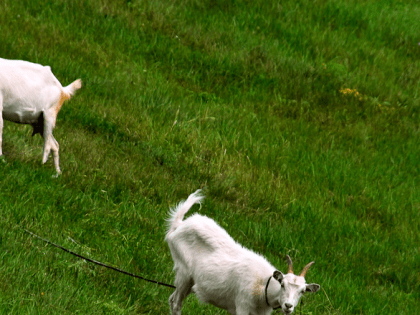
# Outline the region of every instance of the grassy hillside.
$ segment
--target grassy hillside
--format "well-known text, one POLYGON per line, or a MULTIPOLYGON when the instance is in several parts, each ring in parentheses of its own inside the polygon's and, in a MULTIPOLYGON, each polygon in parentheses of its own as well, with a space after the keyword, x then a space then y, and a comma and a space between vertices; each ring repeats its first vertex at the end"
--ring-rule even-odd
MULTIPOLYGON (((416 314, 420 303, 420 187, 419 170, 420 144, 419 130, 420 108, 420 10, 418 1, 232 1, 206 0, 202 1, 8 0, 0 1, 0 58, 28 60, 50 66, 64 86, 81 77, 84 87, 60 110, 54 135, 60 145, 61 176, 55 180, 52 159, 41 166, 43 140, 38 136, 31 138, 31 127, 5 122, 3 140, 4 163, 0 163, 0 314, 169 314, 168 297, 173 291, 87 263, 31 237, 21 230, 26 228, 83 255, 159 281, 173 283, 172 259, 164 237, 168 209, 200 187, 207 196, 203 207, 192 209, 215 219, 235 240, 262 254, 279 269, 286 273, 286 253, 292 257, 297 271, 312 259, 316 262, 307 275, 307 281, 321 284, 322 290, 306 297, 300 314, 416 314)), ((184 314, 228 314, 211 306, 200 304, 192 294, 183 305, 184 314)))

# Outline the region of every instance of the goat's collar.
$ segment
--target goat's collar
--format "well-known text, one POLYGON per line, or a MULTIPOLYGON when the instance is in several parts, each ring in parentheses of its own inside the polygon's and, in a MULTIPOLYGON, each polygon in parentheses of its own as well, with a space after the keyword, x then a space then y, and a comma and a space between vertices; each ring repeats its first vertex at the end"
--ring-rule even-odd
POLYGON ((265 297, 266 303, 268 306, 274 308, 272 309, 277 309, 282 307, 280 306, 276 308, 272 307, 269 303, 268 301, 268 297, 267 292, 270 281, 272 277, 273 276, 270 276, 267 281, 265 288, 265 297))

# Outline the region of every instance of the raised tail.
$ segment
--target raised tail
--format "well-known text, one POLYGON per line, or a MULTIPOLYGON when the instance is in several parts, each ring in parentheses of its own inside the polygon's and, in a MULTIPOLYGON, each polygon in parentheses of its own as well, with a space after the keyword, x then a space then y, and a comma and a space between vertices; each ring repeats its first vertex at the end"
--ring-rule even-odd
MULTIPOLYGON (((59 99, 55 107, 56 114, 57 116, 64 102, 65 101, 71 98, 71 97, 76 91, 77 90, 81 88, 82 84, 81 78, 74 81, 74 82, 69 85, 65 87, 63 87, 63 91, 61 91, 61 94, 59 99)), ((38 132, 40 131, 35 131, 35 127, 34 130, 34 134, 38 132)))
POLYGON ((74 81, 74 82, 67 86, 63 88, 66 94, 68 94, 68 98, 73 95, 76 91, 82 87, 82 83, 81 79, 78 79, 74 81))
POLYGON ((201 194, 201 190, 198 190, 190 195, 189 195, 188 199, 184 201, 181 201, 175 208, 171 208, 170 210, 169 217, 167 220, 168 229, 167 230, 167 235, 168 235, 177 229, 180 224, 181 224, 183 219, 185 215, 193 205, 197 203, 201 203, 201 201, 205 197, 201 194))

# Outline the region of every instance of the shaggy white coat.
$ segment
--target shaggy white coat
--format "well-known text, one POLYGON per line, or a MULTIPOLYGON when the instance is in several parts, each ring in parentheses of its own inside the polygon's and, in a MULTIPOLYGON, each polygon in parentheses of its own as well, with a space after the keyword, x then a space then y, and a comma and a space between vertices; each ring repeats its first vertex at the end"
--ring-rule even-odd
POLYGON ((204 198, 198 190, 190 195, 186 201, 179 203, 175 209, 171 209, 168 221, 168 229, 166 237, 174 262, 174 269, 176 273, 175 285, 176 289, 169 299, 172 315, 180 315, 183 301, 192 291, 203 303, 209 303, 226 310, 231 314, 242 315, 263 315, 270 314, 274 308, 280 307, 285 314, 291 314, 304 292, 317 292, 320 286, 316 284, 306 284, 304 277, 299 276, 289 273, 285 275, 278 271, 262 256, 243 247, 232 239, 215 221, 207 217, 196 214, 183 221, 183 217, 195 203, 199 203, 204 198), (266 302, 265 287, 269 278, 274 275, 270 281, 267 291, 268 306, 266 302))
POLYGON ((39 132, 44 139, 43 158, 43 164, 48 160, 49 154, 52 150, 53 154, 53 158, 57 174, 61 173, 59 165, 59 146, 52 133, 56 123, 56 117, 64 101, 70 98, 81 85, 80 78, 64 88, 51 71, 51 67, 19 60, 8 60, 0 58, 0 157, 2 153, 3 119, 22 124, 30 124, 34 128, 33 135, 39 132))

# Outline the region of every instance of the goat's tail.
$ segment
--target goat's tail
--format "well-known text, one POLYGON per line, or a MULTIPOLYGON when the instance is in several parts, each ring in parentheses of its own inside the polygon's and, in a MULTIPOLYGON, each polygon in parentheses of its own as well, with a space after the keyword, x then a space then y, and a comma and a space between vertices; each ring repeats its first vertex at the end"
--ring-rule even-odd
MULTIPOLYGON (((57 116, 64 102, 65 101, 71 98, 71 97, 76 91, 77 90, 81 88, 82 84, 82 83, 81 79, 78 79, 69 85, 65 87, 63 87, 63 91, 62 91, 59 99, 55 108, 56 114, 57 116)), ((34 132, 33 134, 37 133, 38 131, 36 132, 34 128, 34 132)))
POLYGON ((177 229, 180 225, 185 215, 193 205, 197 203, 201 203, 201 201, 205 197, 201 194, 201 190, 198 190, 190 195, 189 195, 188 199, 179 203, 175 208, 170 209, 169 217, 167 220, 168 229, 167 230, 167 235, 168 235, 177 229))
POLYGON ((82 83, 81 79, 78 79, 69 85, 63 88, 65 93, 69 96, 67 97, 70 98, 76 91, 82 87, 82 83))

